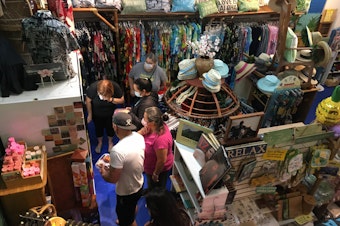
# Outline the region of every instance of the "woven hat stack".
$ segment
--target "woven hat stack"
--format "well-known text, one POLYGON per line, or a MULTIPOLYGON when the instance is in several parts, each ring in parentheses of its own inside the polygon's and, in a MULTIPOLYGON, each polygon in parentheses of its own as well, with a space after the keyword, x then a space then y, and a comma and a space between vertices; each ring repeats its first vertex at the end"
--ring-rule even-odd
POLYGON ((195 64, 195 58, 191 59, 185 59, 179 62, 178 64, 179 68, 179 72, 177 76, 178 79, 181 80, 185 80, 192 79, 196 78, 197 74, 197 72, 195 64))
POLYGON ((216 70, 214 69, 212 69, 205 73, 203 73, 203 79, 202 83, 205 88, 212 93, 216 93, 220 91, 221 87, 221 77, 220 73, 216 70))
POLYGON ((296 60, 306 62, 311 62, 312 60, 312 51, 308 49, 303 49, 305 50, 301 50, 297 52, 296 60))
POLYGON ((256 69, 255 64, 251 63, 247 63, 243 61, 240 61, 235 67, 236 76, 235 80, 238 81, 242 79, 243 78, 247 77, 249 75, 256 69))
POLYGON ((268 68, 271 64, 272 59, 271 59, 270 55, 269 55, 266 53, 261 53, 257 58, 255 55, 255 62, 256 70, 262 73, 265 73, 268 69, 268 68))
POLYGON ((229 69, 228 65, 221 60, 219 59, 214 59, 214 65, 213 70, 214 68, 217 72, 218 71, 221 76, 221 78, 225 78, 228 77, 229 69))

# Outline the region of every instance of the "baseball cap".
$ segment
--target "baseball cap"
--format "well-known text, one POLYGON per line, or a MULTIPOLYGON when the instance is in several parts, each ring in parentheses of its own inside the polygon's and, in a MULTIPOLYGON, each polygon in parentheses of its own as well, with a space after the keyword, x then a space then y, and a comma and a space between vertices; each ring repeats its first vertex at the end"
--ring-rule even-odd
POLYGON ((132 122, 132 116, 127 113, 123 112, 119 112, 113 115, 113 117, 112 122, 118 127, 127 130, 135 130, 136 128, 136 127, 132 122))

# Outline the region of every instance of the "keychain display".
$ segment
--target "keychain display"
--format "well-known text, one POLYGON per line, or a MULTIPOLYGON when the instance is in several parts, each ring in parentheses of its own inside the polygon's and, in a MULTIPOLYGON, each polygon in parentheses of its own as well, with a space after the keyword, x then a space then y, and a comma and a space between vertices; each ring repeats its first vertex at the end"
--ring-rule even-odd
POLYGON ((268 104, 269 108, 265 115, 265 119, 263 123, 266 127, 269 126, 269 127, 287 124, 292 123, 293 116, 297 111, 298 107, 303 99, 303 93, 301 89, 295 88, 296 89, 279 90, 274 92, 274 93, 270 98, 270 100, 268 104))

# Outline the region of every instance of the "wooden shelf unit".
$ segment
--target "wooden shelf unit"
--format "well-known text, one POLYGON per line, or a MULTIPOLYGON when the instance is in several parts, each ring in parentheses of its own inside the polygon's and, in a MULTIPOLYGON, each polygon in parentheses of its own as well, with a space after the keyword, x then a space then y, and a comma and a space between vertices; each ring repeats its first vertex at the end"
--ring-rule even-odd
POLYGON ((19 225, 20 221, 19 214, 24 214, 28 210, 33 207, 45 205, 46 203, 45 191, 45 187, 47 182, 47 156, 46 152, 43 152, 42 159, 43 163, 42 164, 42 181, 38 183, 34 183, 30 185, 23 186, 19 186, 15 188, 5 188, 1 182, 0 191, 0 198, 2 209, 8 225, 19 225))

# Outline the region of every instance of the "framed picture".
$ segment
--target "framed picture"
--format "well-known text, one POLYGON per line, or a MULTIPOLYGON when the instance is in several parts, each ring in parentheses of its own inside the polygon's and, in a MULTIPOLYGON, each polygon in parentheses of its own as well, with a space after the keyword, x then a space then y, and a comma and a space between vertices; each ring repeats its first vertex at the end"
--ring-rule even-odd
POLYGON ((179 121, 179 125, 177 130, 176 139, 177 142, 189 147, 194 148, 196 148, 198 142, 200 138, 202 133, 206 133, 205 134, 214 132, 213 131, 213 130, 208 128, 192 122, 184 119, 180 119, 179 121))
POLYGON ((228 145, 235 145, 243 143, 252 142, 259 140, 257 136, 259 130, 262 123, 264 112, 257 112, 253 113, 245 114, 234 116, 230 116, 227 123, 226 132, 224 136, 223 143, 223 144, 228 145))
POLYGON ((211 190, 217 187, 220 187, 220 185, 224 184, 224 180, 226 176, 226 175, 231 168, 231 164, 224 146, 221 145, 218 149, 213 155, 204 165, 200 170, 199 173, 200 178, 203 189, 206 195, 209 194, 211 190))

